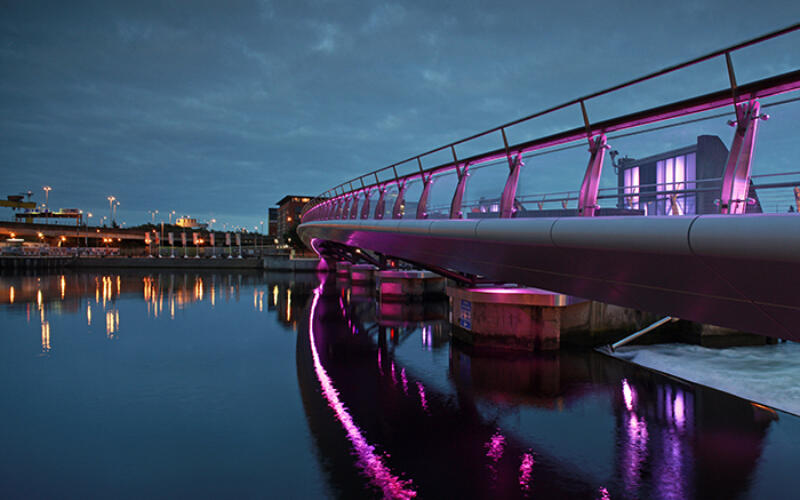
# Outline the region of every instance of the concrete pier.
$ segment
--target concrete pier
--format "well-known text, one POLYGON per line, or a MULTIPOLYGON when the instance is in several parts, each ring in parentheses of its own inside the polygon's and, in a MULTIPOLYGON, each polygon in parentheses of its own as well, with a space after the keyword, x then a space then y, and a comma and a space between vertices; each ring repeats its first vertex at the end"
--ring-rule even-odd
POLYGON ((453 334, 461 340, 473 345, 521 350, 559 350, 562 328, 562 316, 569 314, 569 309, 584 301, 565 295, 533 288, 500 287, 470 288, 447 287, 447 293, 451 300, 452 320, 454 327, 453 334))
POLYGON ((366 285, 375 281, 375 276, 378 269, 376 266, 369 264, 354 264, 350 266, 350 279, 353 284, 362 285, 366 285))
MULTIPOLYGON (((464 288, 448 287, 447 292, 451 302, 453 335, 460 340, 477 347, 536 351, 555 350, 565 346, 585 348, 610 344, 657 321, 664 316, 600 302, 590 301, 540 289, 509 287, 464 288)), ((638 343, 683 342, 713 347, 726 347, 740 345, 756 345, 768 343, 771 339, 739 331, 682 320, 666 324, 638 339, 638 343)))
POLYGON ((350 272, 351 262, 347 261, 338 261, 335 268, 336 270, 337 278, 345 278, 349 279, 350 272))
POLYGON ((420 300, 427 297, 440 296, 445 294, 446 285, 445 278, 429 271, 405 270, 384 270, 377 273, 379 296, 381 301, 397 301, 420 300))

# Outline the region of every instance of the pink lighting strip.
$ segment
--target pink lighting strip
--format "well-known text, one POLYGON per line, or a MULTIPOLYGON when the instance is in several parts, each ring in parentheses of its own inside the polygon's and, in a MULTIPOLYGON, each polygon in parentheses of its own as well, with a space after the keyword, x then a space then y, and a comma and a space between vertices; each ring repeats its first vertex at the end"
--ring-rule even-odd
POLYGON ((697 113, 763 97, 775 95, 800 89, 800 71, 794 71, 738 86, 736 95, 732 95, 731 90, 727 89, 597 123, 588 123, 583 127, 511 146, 506 143, 506 147, 470 158, 455 159, 455 146, 492 134, 502 133, 505 138, 505 130, 520 123, 580 104, 583 110, 584 102, 694 65, 715 58, 729 55, 737 50, 775 38, 800 29, 800 22, 790 26, 694 59, 564 103, 476 134, 366 174, 338 185, 307 204, 303 213, 303 219, 308 221, 329 218, 315 211, 314 207, 331 201, 326 198, 343 198, 393 182, 402 183, 414 179, 458 169, 460 164, 473 165, 566 143, 616 131, 697 113), (425 170, 421 168, 421 158, 451 148, 454 154, 454 162, 440 165, 425 170), (420 167, 420 172, 398 177, 396 167, 416 160, 420 167), (379 180, 378 173, 394 172, 394 179, 379 180), (375 184, 364 185, 364 180, 375 176, 375 184), (361 183, 361 187, 353 190, 353 183, 361 183), (350 191, 345 190, 349 184, 350 191))
POLYGON ((374 447, 369 444, 345 406, 321 362, 315 342, 314 327, 315 314, 323 284, 321 284, 314 290, 309 321, 309 337, 315 372, 322 388, 322 393, 336 417, 342 425, 358 456, 357 464, 370 479, 371 484, 381 489, 385 498, 400 499, 408 499, 416 497, 417 492, 410 488, 412 482, 408 480, 403 480, 392 474, 391 470, 383 463, 383 459, 375 453, 374 447))

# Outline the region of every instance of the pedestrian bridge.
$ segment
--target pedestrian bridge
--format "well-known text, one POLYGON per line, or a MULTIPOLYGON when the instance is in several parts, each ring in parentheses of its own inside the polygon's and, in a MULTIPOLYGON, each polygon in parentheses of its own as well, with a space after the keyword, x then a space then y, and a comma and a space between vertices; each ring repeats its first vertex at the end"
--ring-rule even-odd
MULTIPOLYGON (((738 85, 732 58, 739 50, 779 37, 796 35, 800 25, 793 26, 540 112, 349 180, 316 197, 305 207, 298 232, 302 239, 324 257, 381 261, 381 257, 397 258, 465 282, 519 283, 604 302, 757 333, 800 341, 800 173, 764 168, 762 174, 753 174, 754 151, 765 109, 794 123, 800 114, 800 69, 738 85), (731 87, 592 123, 586 106, 608 94, 714 59, 724 60, 731 87), (588 147, 588 159, 579 189, 557 193, 529 193, 519 188, 525 164, 549 165, 548 156, 588 147), (645 137, 684 127, 698 132, 697 144, 679 148, 666 146, 643 158, 617 158, 618 153, 608 148, 637 134, 645 137), (507 138, 514 126, 570 108, 580 112, 584 126, 513 144, 507 138), (727 146, 720 137, 703 135, 703 128, 730 115, 733 131, 727 146), (495 136, 502 147, 462 158, 458 151, 495 136), (504 177, 495 194, 475 195, 492 182, 475 183, 489 171, 504 177), (611 158, 615 178, 602 177, 605 156, 611 158), (453 158, 426 168, 443 151, 453 158), (434 186, 447 202, 435 201, 434 186)), ((784 165, 799 164, 797 133, 788 131, 789 140, 768 142, 784 165)))

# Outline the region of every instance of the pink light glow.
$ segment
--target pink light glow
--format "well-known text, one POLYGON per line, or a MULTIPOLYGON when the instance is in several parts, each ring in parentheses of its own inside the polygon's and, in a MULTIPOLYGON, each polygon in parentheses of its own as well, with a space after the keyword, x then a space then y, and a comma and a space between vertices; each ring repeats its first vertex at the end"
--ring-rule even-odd
POLYGON ((682 429, 684 425, 685 421, 685 408, 684 397, 683 392, 677 392, 675 398, 673 402, 673 413, 676 424, 678 428, 682 429))
POLYGON ((397 379, 394 361, 392 359, 391 366, 391 376, 394 384, 397 385, 398 381, 397 379))
POLYGON ((610 495, 608 491, 605 487, 600 487, 598 491, 600 495, 601 496, 597 499, 600 500, 610 500, 610 495))
POLYGON ((424 411, 429 412, 425 393, 424 386, 418 380, 415 385, 417 385, 421 403, 421 405, 424 411))
POLYGON ((374 447, 369 444, 347 410, 320 360, 315 342, 314 327, 315 312, 321 292, 322 284, 314 291, 309 320, 309 337, 315 372, 322 388, 323 394, 336 417, 342 425, 358 456, 357 464, 370 479, 371 483, 382 490, 384 497, 389 498, 406 499, 416 497, 416 491, 410 489, 412 482, 408 480, 403 480, 393 475, 388 467, 383 463, 383 459, 374 453, 374 447))
POLYGON ((627 380, 628 379, 623 379, 622 382, 623 400, 624 398, 625 405, 628 411, 633 411, 634 393, 627 380))
POLYGON ((520 470, 519 483, 521 488, 525 491, 530 490, 530 484, 532 473, 532 468, 535 462, 532 454, 529 452, 523 454, 522 461, 520 466, 520 470))
POLYGON ((504 451, 505 441, 505 437, 497 430, 495 434, 491 436, 490 440, 484 446, 488 449, 486 456, 492 459, 495 463, 501 458, 504 451))
POLYGON ((401 378, 403 390, 406 395, 408 395, 408 380, 407 380, 405 368, 401 368, 401 378))

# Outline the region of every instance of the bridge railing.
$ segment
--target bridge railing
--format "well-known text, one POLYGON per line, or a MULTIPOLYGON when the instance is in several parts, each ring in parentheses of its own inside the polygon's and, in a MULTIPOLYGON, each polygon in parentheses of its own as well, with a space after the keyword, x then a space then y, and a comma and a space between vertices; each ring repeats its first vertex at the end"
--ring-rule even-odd
POLYGON ((767 206, 789 206, 796 195, 800 201, 800 191, 794 189, 797 176, 790 178, 791 173, 782 174, 781 182, 765 181, 751 174, 751 164, 760 120, 768 118, 761 110, 770 106, 781 106, 800 100, 798 96, 761 105, 760 100, 800 90, 800 68, 741 85, 737 84, 731 54, 800 29, 800 23, 794 25, 562 104, 445 145, 344 182, 311 200, 303 210, 302 221, 346 219, 390 219, 467 218, 476 213, 496 214, 500 218, 542 216, 545 204, 560 203, 564 215, 636 215, 687 212, 687 204, 679 202, 693 197, 712 198, 718 213, 729 214, 747 213, 759 204, 756 193, 769 191, 767 206), (734 133, 720 176, 702 179, 665 179, 661 182, 629 183, 618 176, 618 187, 600 187, 604 158, 610 154, 615 169, 628 170, 615 161, 615 151, 609 151, 608 141, 682 125, 731 116, 734 133), (598 122, 590 121, 585 104, 603 96, 716 58, 725 58, 730 87, 725 89, 598 122), (523 164, 535 157, 558 154, 589 146, 588 163, 579 190, 525 196, 518 188, 523 164), (514 126, 572 107, 580 110, 584 126, 510 145, 506 131, 514 126), (495 136, 501 147, 463 159, 456 148, 495 136), (470 196, 467 185, 492 186, 489 196, 470 196), (452 160, 428 168, 424 163, 444 152, 452 156, 452 160), (634 184, 637 193, 656 191, 655 199, 644 203, 635 201, 634 184), (476 176, 484 177, 483 169, 501 174, 493 183, 477 182, 476 176), (400 174, 401 168, 413 168, 412 173, 400 174), (777 199, 773 194, 781 190, 777 199))

